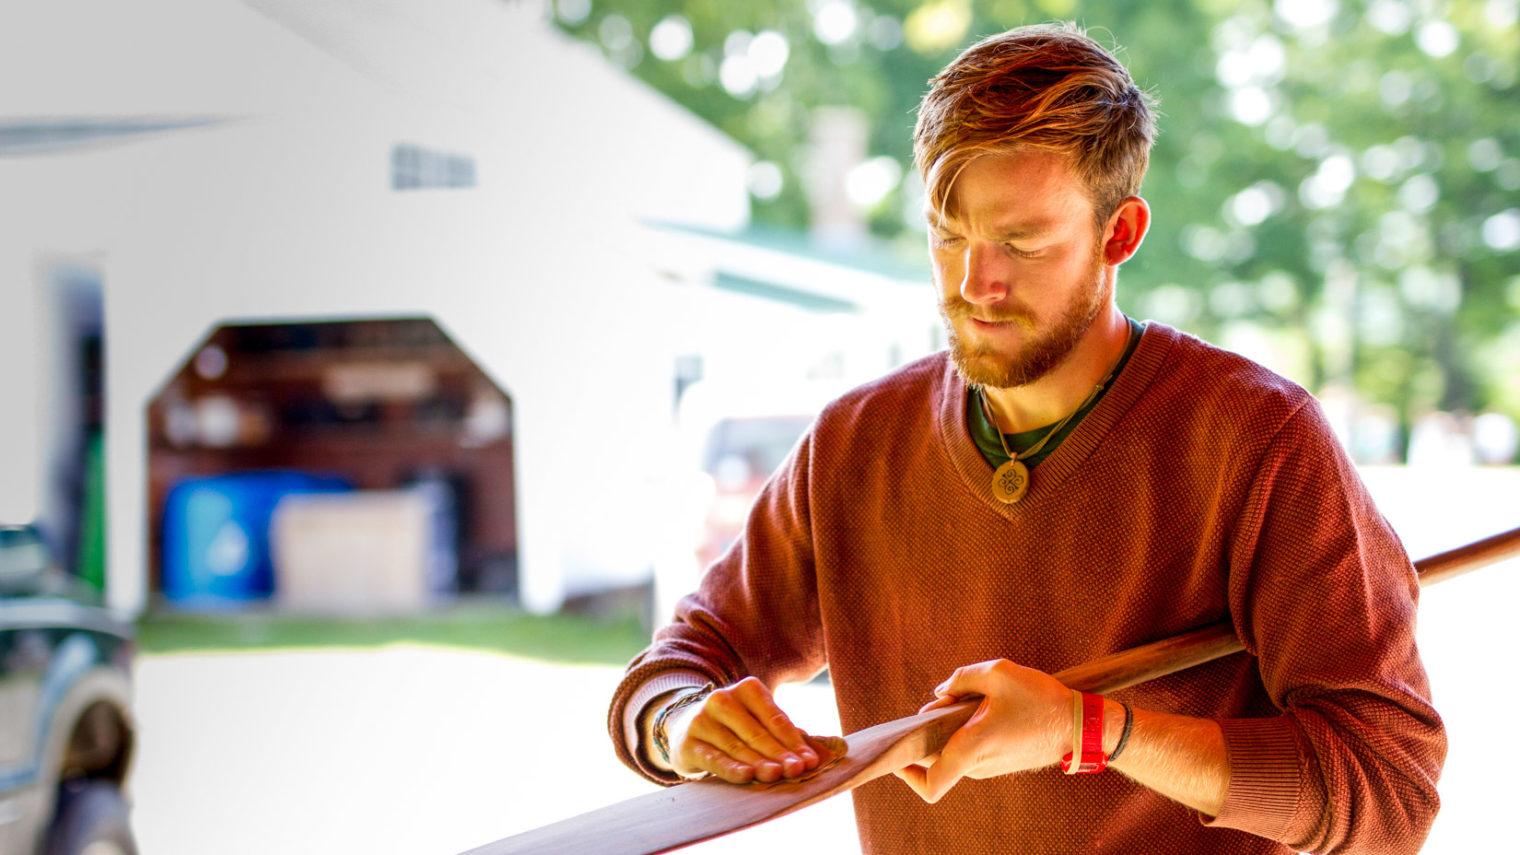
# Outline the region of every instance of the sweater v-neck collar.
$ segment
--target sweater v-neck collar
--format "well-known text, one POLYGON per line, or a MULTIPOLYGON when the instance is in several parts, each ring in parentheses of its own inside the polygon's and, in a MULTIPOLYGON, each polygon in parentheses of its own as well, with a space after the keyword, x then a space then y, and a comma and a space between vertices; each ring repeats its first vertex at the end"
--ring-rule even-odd
POLYGON ((1008 505, 996 499, 992 491, 992 470, 971 435, 966 422, 968 388, 959 376, 948 354, 944 355, 944 369, 941 375, 936 426, 940 443, 966 488, 985 503, 1009 519, 1015 519, 1046 501, 1104 440, 1112 428, 1149 386, 1164 358, 1178 338, 1177 330, 1150 320, 1128 362, 1099 402, 1049 456, 1030 472, 1030 490, 1018 504, 1008 505))

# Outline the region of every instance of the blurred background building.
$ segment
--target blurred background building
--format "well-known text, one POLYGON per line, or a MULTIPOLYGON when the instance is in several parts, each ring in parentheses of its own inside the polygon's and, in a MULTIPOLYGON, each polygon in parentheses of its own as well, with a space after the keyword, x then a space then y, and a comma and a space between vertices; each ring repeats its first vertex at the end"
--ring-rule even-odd
MULTIPOLYGON (((350 524, 340 507, 369 497, 327 497, 327 527, 274 526, 273 505, 316 484, 358 491, 434 489, 435 499, 393 507, 394 518, 433 518, 428 547, 404 574, 415 604, 455 591, 501 593, 543 612, 579 593, 646 583, 653 568, 655 519, 667 491, 662 467, 677 396, 685 383, 766 366, 775 378, 817 373, 864 378, 935 345, 927 302, 904 314, 918 277, 805 254, 748 232, 751 155, 728 137, 554 27, 537 4, 455 0, 443 3, 160 2, 128 8, 101 2, 28 3, 5 29, 0 169, 4 197, 5 361, 9 364, 0 519, 39 522, 71 565, 87 566, 118 608, 139 612, 160 593, 174 606, 238 606, 272 594, 277 532, 326 532, 336 543, 283 546, 332 557, 350 524)), ((338 606, 363 585, 328 579, 338 606)), ((847 248, 864 258, 859 233, 847 248)))

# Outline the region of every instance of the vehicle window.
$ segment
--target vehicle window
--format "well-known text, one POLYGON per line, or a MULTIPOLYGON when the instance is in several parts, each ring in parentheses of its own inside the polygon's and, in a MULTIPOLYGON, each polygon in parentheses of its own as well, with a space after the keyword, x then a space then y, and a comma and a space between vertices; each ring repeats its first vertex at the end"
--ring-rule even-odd
POLYGON ((766 478, 778 467, 812 421, 812 415, 790 415, 747 418, 730 418, 719 421, 711 430, 702 469, 715 477, 723 475, 725 470, 732 467, 732 461, 735 457, 748 467, 750 478, 766 478))

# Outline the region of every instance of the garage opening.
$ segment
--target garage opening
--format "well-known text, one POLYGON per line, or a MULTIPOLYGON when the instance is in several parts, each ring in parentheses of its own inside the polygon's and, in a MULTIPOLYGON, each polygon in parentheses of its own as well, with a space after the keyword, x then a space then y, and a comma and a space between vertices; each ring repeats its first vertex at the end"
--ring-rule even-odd
POLYGON ((512 400, 432 319, 423 317, 222 325, 195 346, 147 407, 150 574, 157 603, 185 609, 221 609, 265 605, 308 611, 412 611, 474 594, 516 599, 517 577, 512 400))

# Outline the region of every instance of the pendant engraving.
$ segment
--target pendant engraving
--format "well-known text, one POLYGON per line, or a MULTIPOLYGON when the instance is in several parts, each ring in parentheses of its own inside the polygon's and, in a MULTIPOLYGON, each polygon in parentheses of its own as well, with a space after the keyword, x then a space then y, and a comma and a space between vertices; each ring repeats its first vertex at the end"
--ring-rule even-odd
POLYGON ((1016 459, 1012 459, 1002 465, 994 472, 992 486, 994 496, 1000 501, 1006 504, 1014 504, 1022 499, 1029 486, 1029 472, 1025 464, 1016 459))

